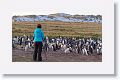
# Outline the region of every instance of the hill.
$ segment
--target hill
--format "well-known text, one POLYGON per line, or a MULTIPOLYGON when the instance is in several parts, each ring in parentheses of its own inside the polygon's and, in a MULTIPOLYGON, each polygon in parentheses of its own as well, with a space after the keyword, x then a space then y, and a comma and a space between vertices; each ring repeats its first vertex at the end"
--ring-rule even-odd
POLYGON ((12 21, 15 22, 29 22, 44 21, 54 21, 69 22, 93 22, 102 23, 102 16, 100 15, 78 15, 80 14, 73 15, 62 13, 56 13, 56 14, 42 15, 29 15, 15 16, 12 17, 12 21))

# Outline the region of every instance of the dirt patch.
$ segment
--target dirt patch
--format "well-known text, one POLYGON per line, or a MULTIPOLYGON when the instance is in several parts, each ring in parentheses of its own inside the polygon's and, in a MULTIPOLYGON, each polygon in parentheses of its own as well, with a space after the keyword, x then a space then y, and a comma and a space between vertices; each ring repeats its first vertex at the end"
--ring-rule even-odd
MULTIPOLYGON (((54 51, 50 51, 46 53, 46 56, 44 52, 42 52, 42 56, 43 60, 42 62, 102 62, 102 55, 98 55, 94 53, 95 54, 91 54, 88 56, 76 53, 63 53, 60 51, 52 52, 54 51)), ((13 50, 12 51, 12 61, 15 62, 34 62, 33 59, 33 55, 34 51, 33 50, 25 51, 21 49, 15 49, 13 50)))

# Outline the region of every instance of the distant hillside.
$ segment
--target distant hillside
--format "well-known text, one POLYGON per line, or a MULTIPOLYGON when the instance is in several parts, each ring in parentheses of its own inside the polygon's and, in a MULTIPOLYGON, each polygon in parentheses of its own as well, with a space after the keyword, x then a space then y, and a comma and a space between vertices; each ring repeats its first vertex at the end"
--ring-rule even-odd
POLYGON ((100 15, 78 15, 80 14, 73 15, 62 13, 56 13, 56 14, 42 15, 31 15, 17 16, 13 16, 12 18, 13 22, 28 22, 43 21, 55 21, 70 22, 93 22, 102 23, 102 16, 100 15))

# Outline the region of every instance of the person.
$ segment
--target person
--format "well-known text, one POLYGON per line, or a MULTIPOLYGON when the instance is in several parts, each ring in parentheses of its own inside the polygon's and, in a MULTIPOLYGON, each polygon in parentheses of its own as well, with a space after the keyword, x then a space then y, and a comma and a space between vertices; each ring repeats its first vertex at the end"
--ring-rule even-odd
POLYGON ((41 24, 38 24, 36 29, 34 31, 34 47, 35 45, 34 49, 33 60, 36 61, 42 61, 42 56, 41 55, 43 43, 42 43, 44 39, 44 33, 42 29, 41 28, 41 24))

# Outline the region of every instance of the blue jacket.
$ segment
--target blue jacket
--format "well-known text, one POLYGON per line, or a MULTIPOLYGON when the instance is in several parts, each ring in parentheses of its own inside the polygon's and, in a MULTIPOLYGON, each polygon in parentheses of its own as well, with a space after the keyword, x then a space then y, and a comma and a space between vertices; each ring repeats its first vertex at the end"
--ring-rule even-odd
POLYGON ((34 30, 34 42, 42 42, 44 38, 44 32, 41 30, 43 29, 37 28, 34 30))

